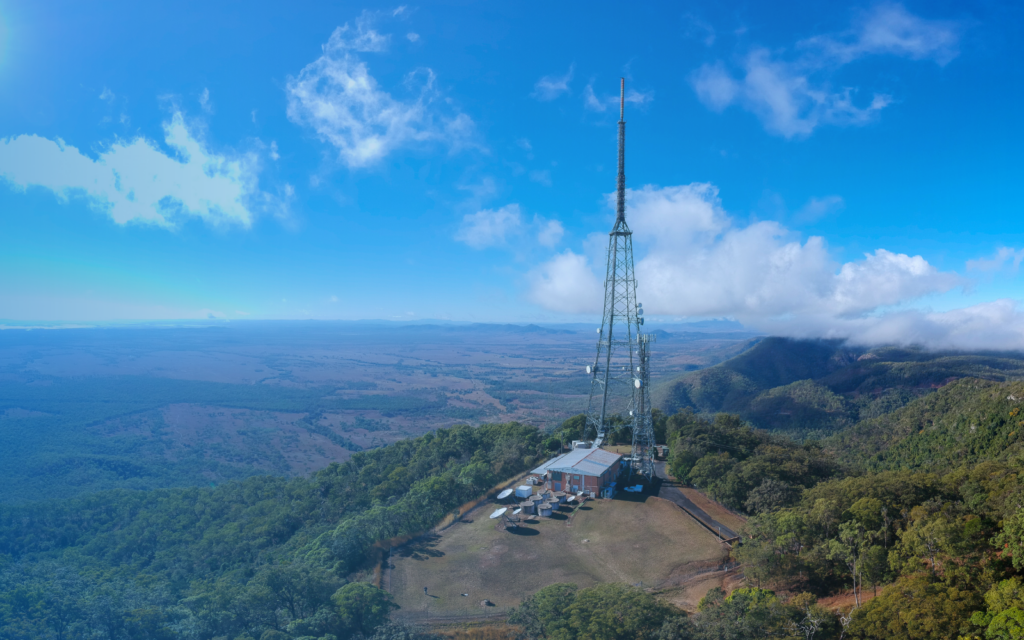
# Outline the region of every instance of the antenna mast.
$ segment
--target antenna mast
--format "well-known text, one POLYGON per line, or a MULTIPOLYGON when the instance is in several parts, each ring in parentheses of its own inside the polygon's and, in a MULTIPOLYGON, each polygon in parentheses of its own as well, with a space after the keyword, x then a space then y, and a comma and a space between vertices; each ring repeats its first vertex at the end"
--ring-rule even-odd
POLYGON ((625 174, 624 170, 625 154, 625 132, 624 109, 624 78, 620 78, 620 119, 618 122, 618 162, 617 185, 616 216, 616 227, 620 222, 625 223, 625 174))
POLYGON ((620 118, 618 122, 618 163, 615 222, 609 236, 603 315, 594 362, 586 370, 592 379, 584 438, 594 435, 594 446, 600 446, 608 432, 611 415, 618 414, 627 419, 615 424, 632 424, 634 434, 631 469, 650 479, 653 474, 653 432, 650 416, 648 355, 649 338, 639 333, 643 322, 643 307, 637 302, 631 232, 626 222, 624 79, 620 79, 620 118))

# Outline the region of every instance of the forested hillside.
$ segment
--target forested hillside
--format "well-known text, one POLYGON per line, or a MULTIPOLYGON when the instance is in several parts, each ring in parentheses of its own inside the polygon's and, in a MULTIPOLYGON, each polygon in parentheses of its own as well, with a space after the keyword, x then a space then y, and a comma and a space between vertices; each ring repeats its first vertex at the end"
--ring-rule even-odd
POLYGON ((49 638, 232 638, 347 637, 369 632, 386 618, 391 603, 387 594, 358 581, 373 568, 375 542, 427 530, 458 506, 484 493, 498 481, 520 472, 537 462, 541 438, 536 428, 512 423, 446 429, 354 456, 345 464, 334 464, 308 478, 254 477, 211 488, 103 492, 80 498, 21 507, 0 507, 0 636, 6 640, 49 638))
POLYGON ((841 454, 845 463, 871 469, 909 469, 942 470, 986 460, 1008 460, 1020 457, 1024 449, 1024 382, 1004 383, 968 378, 950 384, 892 413, 864 421, 828 439, 825 444, 841 454))
POLYGON ((771 433, 752 429, 734 416, 718 415, 712 420, 684 413, 668 418, 667 431, 672 454, 668 464, 677 478, 701 488, 715 498, 752 516, 732 557, 741 562, 748 589, 740 596, 708 595, 699 612, 686 621, 666 621, 660 637, 695 640, 799 637, 915 640, 972 638, 1001 639, 1020 638, 1024 629, 1024 453, 1016 436, 1024 427, 1020 406, 1024 401, 1024 383, 964 379, 916 401, 888 416, 869 420, 823 444, 797 444, 771 433), (847 603, 826 608, 817 601, 845 593, 847 603))
POLYGON ((884 415, 956 379, 970 377, 998 381, 1024 378, 1024 357, 1019 354, 973 354, 928 352, 916 349, 887 347, 870 350, 845 347, 837 341, 807 341, 773 337, 763 339, 751 349, 721 364, 683 375, 658 386, 653 393, 654 404, 670 414, 686 408, 709 416, 721 412, 737 414, 757 427, 787 434, 797 438, 821 438, 845 429, 860 421, 884 415))

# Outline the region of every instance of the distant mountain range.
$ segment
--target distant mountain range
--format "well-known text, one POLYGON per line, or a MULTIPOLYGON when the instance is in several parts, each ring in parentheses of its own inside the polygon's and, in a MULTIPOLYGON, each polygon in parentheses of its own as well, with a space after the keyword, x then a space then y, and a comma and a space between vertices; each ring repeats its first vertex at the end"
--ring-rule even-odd
POLYGON ((749 350, 718 365, 685 374, 662 383, 653 389, 654 405, 669 413, 688 408, 699 413, 711 414, 721 412, 738 414, 755 426, 801 438, 827 436, 866 420, 886 415, 960 378, 972 378, 1001 382, 1024 378, 1024 353, 992 353, 930 352, 918 349, 889 347, 870 349, 846 347, 839 341, 803 340, 769 337, 760 340, 749 350))

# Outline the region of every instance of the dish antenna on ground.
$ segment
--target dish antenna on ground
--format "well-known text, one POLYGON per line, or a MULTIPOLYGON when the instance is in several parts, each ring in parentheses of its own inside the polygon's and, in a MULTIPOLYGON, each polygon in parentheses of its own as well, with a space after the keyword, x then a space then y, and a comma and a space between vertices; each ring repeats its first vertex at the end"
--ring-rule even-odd
POLYGON ((494 519, 498 518, 504 514, 507 510, 507 507, 503 507, 501 508, 496 510, 490 515, 490 519, 494 519))

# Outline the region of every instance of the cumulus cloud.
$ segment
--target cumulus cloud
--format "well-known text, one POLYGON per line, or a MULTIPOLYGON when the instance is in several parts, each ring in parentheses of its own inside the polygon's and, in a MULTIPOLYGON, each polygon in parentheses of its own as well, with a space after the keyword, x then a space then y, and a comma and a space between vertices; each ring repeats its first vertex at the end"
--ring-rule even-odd
POLYGON ((719 112, 734 104, 756 114, 768 132, 788 138, 809 136, 820 125, 863 125, 872 121, 892 102, 891 96, 879 92, 863 98, 855 87, 832 87, 830 76, 842 66, 868 55, 889 55, 918 60, 930 59, 943 66, 957 55, 958 29, 954 23, 924 19, 913 15, 897 4, 881 4, 860 18, 855 28, 843 34, 818 36, 798 42, 795 48, 798 53, 788 55, 756 46, 744 57, 736 73, 721 61, 703 65, 691 74, 690 80, 698 97, 708 108, 719 112))
POLYGON ((556 220, 545 220, 538 218, 534 222, 539 228, 537 235, 537 240, 540 245, 550 248, 556 246, 561 240, 564 234, 564 228, 560 221, 556 220))
POLYGON ((375 163, 396 149, 411 144, 437 142, 449 145, 453 150, 472 145, 475 134, 473 121, 467 115, 448 108, 435 86, 435 73, 429 68, 416 69, 405 76, 406 89, 415 95, 405 100, 394 97, 380 86, 362 59, 361 54, 386 52, 391 36, 381 34, 371 27, 375 14, 364 13, 352 27, 347 24, 334 30, 319 58, 302 69, 296 77, 289 78, 286 89, 288 103, 287 114, 290 120, 313 130, 319 138, 337 149, 339 159, 349 167, 362 167, 375 163))
MULTIPOLYGON (((698 183, 662 188, 650 186, 628 191, 628 220, 634 232, 638 294, 649 314, 697 317, 734 317, 747 325, 779 335, 846 338, 860 344, 913 343, 934 347, 993 348, 1024 347, 1024 322, 1016 305, 1005 301, 945 312, 905 309, 909 303, 965 285, 965 280, 955 273, 941 271, 923 258, 879 248, 855 260, 841 263, 832 256, 823 237, 803 238, 777 222, 764 220, 742 225, 724 211, 714 185, 698 183), (974 333, 991 324, 988 338, 974 333), (1005 342, 1017 335, 1017 342, 1005 342)), ((551 310, 569 313, 600 313, 603 297, 601 251, 579 254, 567 249, 528 274, 530 300, 551 310)), ((1004 264, 1017 255, 999 257, 1004 264)))
POLYGON ((530 287, 528 298, 535 303, 558 312, 573 313, 593 312, 596 306, 599 310, 603 296, 603 287, 595 275, 586 256, 577 254, 570 250, 566 250, 545 263, 528 275, 530 287))
POLYGON ((455 239, 475 249, 482 249, 505 244, 509 235, 517 233, 522 226, 522 219, 519 204, 510 204, 495 210, 486 209, 464 216, 460 227, 456 235, 455 239))
POLYGON ((542 101, 548 101, 553 100, 561 95, 570 91, 569 83, 572 79, 574 71, 574 64, 572 64, 566 74, 562 76, 543 76, 535 85, 534 90, 531 96, 542 101))
POLYGON ((0 141, 0 175, 17 188, 40 187, 53 191, 59 198, 85 197, 93 208, 106 213, 119 224, 135 221, 171 227, 184 218, 197 217, 214 224, 228 223, 248 226, 253 222, 253 204, 271 204, 272 197, 258 191, 256 158, 252 155, 231 156, 214 153, 190 132, 181 113, 176 113, 164 125, 165 143, 173 152, 168 155, 153 142, 140 137, 130 141, 117 141, 93 159, 59 139, 53 140, 34 135, 23 135, 0 141))

